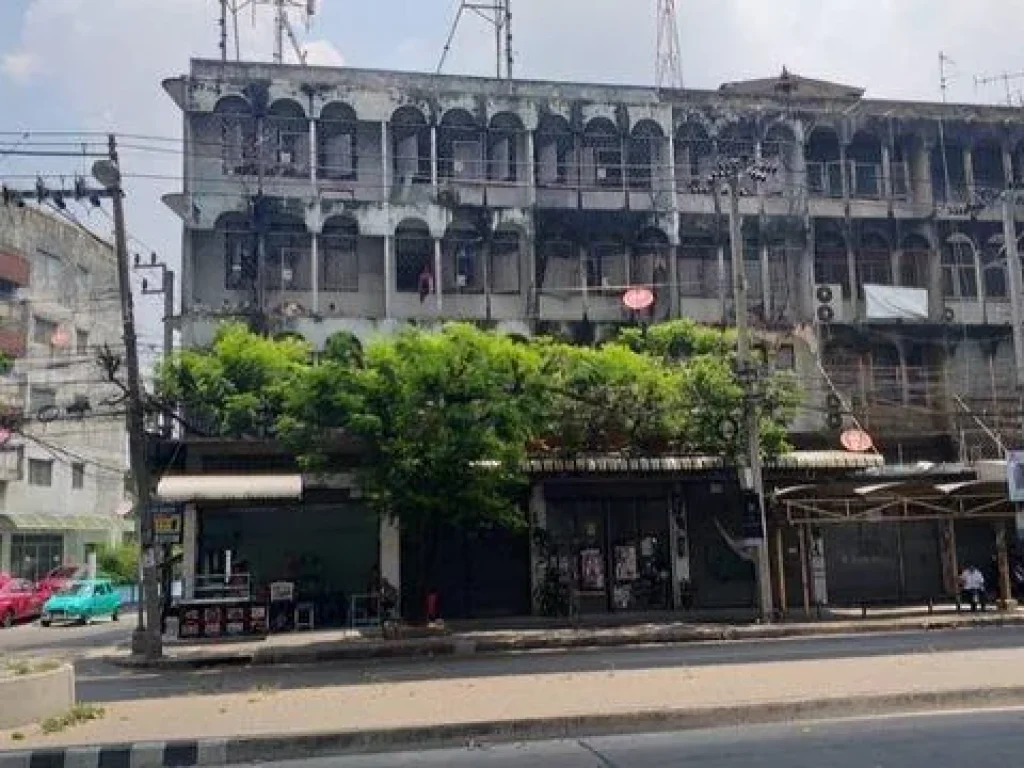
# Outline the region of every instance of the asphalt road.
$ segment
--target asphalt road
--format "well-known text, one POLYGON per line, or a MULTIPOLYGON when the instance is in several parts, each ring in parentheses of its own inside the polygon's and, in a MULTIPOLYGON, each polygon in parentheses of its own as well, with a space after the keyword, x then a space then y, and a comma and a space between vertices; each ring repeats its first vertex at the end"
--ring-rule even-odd
POLYGON ((649 735, 628 735, 574 740, 473 747, 456 750, 424 751, 282 763, 261 763, 286 768, 440 768, 444 766, 480 766, 484 768, 617 768, 673 768, 690 765, 705 768, 948 768, 1006 768, 1020 764, 1024 749, 1024 709, 883 717, 868 719, 720 729, 649 735))
POLYGON ((0 629, 0 655, 32 655, 59 656, 63 658, 76 658, 102 650, 109 650, 121 644, 129 642, 135 619, 134 613, 126 613, 121 616, 120 621, 114 623, 108 619, 98 619, 88 625, 60 624, 43 627, 36 621, 29 623, 21 623, 9 629, 0 629))
POLYGON ((259 687, 289 689, 443 678, 578 672, 582 671, 654 669, 687 666, 766 662, 1024 647, 1024 627, 988 627, 971 629, 719 643, 668 645, 497 655, 382 660, 296 665, 214 668, 194 670, 126 670, 95 658, 83 658, 76 662, 78 695, 84 701, 101 702, 182 695, 199 695, 250 691, 259 687))

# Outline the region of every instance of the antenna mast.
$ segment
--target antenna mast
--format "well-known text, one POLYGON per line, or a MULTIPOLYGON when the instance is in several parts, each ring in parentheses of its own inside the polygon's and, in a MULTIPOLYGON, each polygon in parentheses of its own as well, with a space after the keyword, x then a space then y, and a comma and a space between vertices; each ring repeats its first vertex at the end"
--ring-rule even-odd
POLYGON ((657 0, 657 49, 656 72, 656 87, 660 90, 665 87, 672 88, 682 88, 684 84, 682 63, 675 0, 657 0))
POLYGON ((496 75, 498 79, 512 79, 513 63, 511 0, 492 0, 492 2, 472 2, 468 0, 460 0, 460 4, 441 55, 436 72, 441 73, 464 14, 472 12, 494 27, 495 37, 496 75))
POLYGON ((252 7, 255 22, 255 9, 257 5, 273 6, 274 12, 275 41, 273 57, 274 62, 280 64, 284 63, 285 36, 289 41, 300 64, 306 65, 306 54, 300 45, 289 17, 289 10, 297 9, 301 11, 307 30, 312 17, 316 14, 316 0, 220 0, 221 12, 219 21, 220 31, 220 48, 222 60, 227 59, 227 15, 230 10, 232 18, 235 48, 235 59, 240 61, 240 47, 238 27, 238 12, 248 7, 252 7))

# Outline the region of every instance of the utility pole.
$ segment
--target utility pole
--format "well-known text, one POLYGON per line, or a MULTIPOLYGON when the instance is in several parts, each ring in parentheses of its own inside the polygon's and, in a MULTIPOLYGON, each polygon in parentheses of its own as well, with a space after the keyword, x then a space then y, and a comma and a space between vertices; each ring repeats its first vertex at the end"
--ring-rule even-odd
POLYGON ((143 578, 140 606, 144 605, 145 622, 140 608, 138 625, 132 636, 132 653, 150 660, 159 658, 162 654, 162 638, 160 630, 160 603, 157 591, 157 558, 153 543, 153 526, 149 476, 146 457, 144 416, 128 252, 123 203, 123 191, 115 137, 112 133, 108 139, 108 159, 97 161, 93 168, 93 174, 112 194, 118 276, 125 351, 125 363, 127 379, 130 466, 135 488, 137 513, 139 517, 143 578))
POLYGON ((1015 382, 1019 397, 1024 395, 1024 308, 1021 303, 1024 298, 1024 279, 1021 272, 1021 264, 1018 250, 1014 192, 1009 190, 1002 195, 1002 214, 1010 296, 1011 316, 1015 362, 1015 382))
POLYGON ((744 386, 744 418, 747 437, 747 460, 749 475, 749 489, 754 493, 758 507, 759 536, 746 542, 753 548, 757 572, 759 608, 762 620, 770 621, 773 615, 773 601, 768 551, 766 515, 764 497, 763 469, 761 455, 756 365, 751 362, 751 347, 748 314, 747 285, 743 251, 742 218, 740 210, 740 180, 745 174, 758 181, 764 181, 774 169, 764 166, 753 165, 747 157, 723 161, 713 177, 722 184, 729 199, 729 223, 732 277, 737 338, 737 374, 744 386))
MULTIPOLYGON (((137 255, 134 267, 138 270, 147 270, 158 269, 162 272, 159 287, 152 287, 147 278, 142 280, 142 295, 162 295, 164 300, 163 325, 163 361, 168 361, 173 353, 173 338, 175 307, 175 273, 162 262, 158 262, 157 255, 153 252, 149 263, 142 263, 137 255)), ((165 438, 171 438, 173 427, 173 420, 170 413, 163 413, 162 433, 165 438)))

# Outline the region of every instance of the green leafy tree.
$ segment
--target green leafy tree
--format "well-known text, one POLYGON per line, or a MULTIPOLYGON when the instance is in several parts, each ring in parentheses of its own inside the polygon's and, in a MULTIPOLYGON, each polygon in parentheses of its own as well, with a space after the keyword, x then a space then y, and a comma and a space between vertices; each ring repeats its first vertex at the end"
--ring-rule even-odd
POLYGON ((139 547, 135 544, 125 542, 117 545, 102 544, 97 550, 97 568, 98 572, 112 579, 118 584, 127 584, 134 583, 138 580, 139 566, 139 547))
MULTIPOLYGON (((581 347, 550 339, 524 340, 462 324, 449 324, 439 331, 411 329, 361 345, 350 333, 333 335, 318 356, 305 342, 291 338, 267 339, 237 324, 222 328, 210 349, 182 352, 160 371, 161 394, 213 425, 218 434, 242 437, 266 434, 268 423, 309 469, 330 469, 332 449, 339 434, 358 439, 364 448, 360 476, 366 500, 379 513, 398 520, 418 556, 407 565, 416 585, 412 610, 421 609, 444 527, 523 526, 524 459, 534 453, 703 453, 737 455, 745 444, 742 421, 744 391, 734 372, 735 334, 676 320, 641 332, 630 328, 600 347, 581 347), (730 420, 738 428, 733 436, 722 428, 730 420)), ((795 382, 772 375, 762 382, 762 445, 766 455, 785 450, 785 426, 797 402, 795 382)))
POLYGON ((185 409, 188 421, 202 431, 229 437, 260 437, 271 432, 283 410, 284 401, 300 375, 309 369, 312 349, 308 343, 290 336, 273 339, 254 334, 244 324, 229 324, 221 326, 210 349, 182 350, 158 369, 158 389, 162 398, 185 409))
POLYGON ((291 396, 282 432, 308 465, 324 466, 326 451, 322 436, 338 429, 361 438, 366 448, 360 477, 369 504, 379 513, 397 519, 418 554, 413 573, 417 592, 410 608, 421 609, 437 554, 438 536, 445 525, 519 527, 526 523, 517 497, 525 482, 526 446, 543 411, 544 389, 540 380, 540 359, 532 347, 502 335, 484 332, 468 325, 451 324, 438 333, 412 329, 372 342, 363 354, 353 355, 351 344, 330 344, 319 365, 309 367, 291 396))

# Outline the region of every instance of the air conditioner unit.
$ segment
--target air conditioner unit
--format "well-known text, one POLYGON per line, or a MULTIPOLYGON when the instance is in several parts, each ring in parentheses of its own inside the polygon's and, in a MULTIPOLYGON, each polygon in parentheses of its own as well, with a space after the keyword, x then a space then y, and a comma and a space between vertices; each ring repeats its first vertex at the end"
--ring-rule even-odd
POLYGON ((815 321, 820 324, 843 322, 843 309, 842 286, 838 284, 818 284, 815 288, 815 321))

